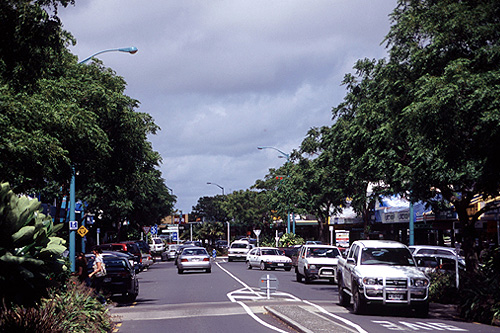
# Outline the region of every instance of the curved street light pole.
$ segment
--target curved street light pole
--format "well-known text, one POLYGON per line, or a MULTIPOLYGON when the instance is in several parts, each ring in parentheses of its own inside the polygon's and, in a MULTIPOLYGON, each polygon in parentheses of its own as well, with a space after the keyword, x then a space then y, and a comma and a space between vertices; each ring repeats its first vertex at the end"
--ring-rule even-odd
MULTIPOLYGON (((260 150, 267 149, 272 149, 277 151, 282 155, 277 157, 283 158, 281 157, 283 157, 287 159, 287 162, 291 161, 290 160, 290 155, 275 147, 269 146, 259 146, 256 148, 260 150)), ((287 211, 287 226, 288 234, 290 231, 290 214, 288 210, 287 211)), ((295 234, 295 218, 293 218, 293 228, 292 233, 295 234)), ((288 208, 288 202, 287 204, 287 210, 288 208)))
POLYGON ((224 187, 221 186, 215 183, 209 182, 207 182, 207 184, 212 185, 214 185, 218 187, 222 190, 222 194, 223 196, 225 195, 224 191, 224 187))
POLYGON ((288 154, 287 154, 279 149, 271 146, 260 146, 256 148, 260 150, 267 149, 272 149, 278 151, 281 155, 287 159, 287 161, 288 163, 290 159, 290 155, 288 154))
POLYGON ((85 63, 97 55, 108 52, 126 52, 132 54, 133 54, 137 53, 138 49, 135 47, 129 47, 125 48, 120 48, 108 49, 97 52, 79 62, 79 64, 81 64, 85 63))
MULTIPOLYGON (((68 207, 70 211, 69 218, 70 221, 76 221, 75 212, 75 199, 75 190, 76 184, 75 180, 76 176, 76 172, 74 166, 72 166, 72 171, 70 185, 70 198, 69 207, 68 207)), ((75 230, 70 230, 69 237, 69 255, 71 266, 71 271, 74 272, 76 267, 75 262, 75 245, 76 239, 75 230)), ((79 64, 84 64, 95 56, 107 52, 126 52, 131 54, 135 54, 138 50, 136 47, 128 47, 126 48, 122 48, 108 49, 97 52, 90 56, 79 62, 79 64)), ((85 250, 85 245, 82 239, 82 252, 86 251, 85 250)), ((84 220, 82 220, 82 226, 84 226, 84 220)))

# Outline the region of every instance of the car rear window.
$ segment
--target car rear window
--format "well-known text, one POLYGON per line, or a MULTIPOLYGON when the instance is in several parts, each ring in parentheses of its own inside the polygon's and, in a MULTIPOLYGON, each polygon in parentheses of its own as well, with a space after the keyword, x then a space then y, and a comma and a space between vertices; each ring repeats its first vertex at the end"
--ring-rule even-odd
POLYGON ((247 248, 247 244, 243 243, 233 243, 231 246, 231 248, 247 248))
POLYGON ((207 251, 204 249, 190 249, 188 248, 183 250, 182 255, 208 255, 207 251))

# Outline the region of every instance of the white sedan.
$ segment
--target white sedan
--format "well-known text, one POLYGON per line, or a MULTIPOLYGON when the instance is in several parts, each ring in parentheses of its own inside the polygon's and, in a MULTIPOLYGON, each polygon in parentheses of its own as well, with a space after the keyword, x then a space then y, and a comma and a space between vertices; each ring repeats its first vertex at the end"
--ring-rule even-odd
POLYGON ((246 259, 247 267, 248 269, 252 269, 252 267, 258 267, 262 270, 265 270, 269 268, 273 270, 277 268, 283 269, 286 271, 290 271, 292 267, 292 260, 288 257, 284 255, 284 253, 277 248, 269 247, 257 247, 248 252, 246 259))

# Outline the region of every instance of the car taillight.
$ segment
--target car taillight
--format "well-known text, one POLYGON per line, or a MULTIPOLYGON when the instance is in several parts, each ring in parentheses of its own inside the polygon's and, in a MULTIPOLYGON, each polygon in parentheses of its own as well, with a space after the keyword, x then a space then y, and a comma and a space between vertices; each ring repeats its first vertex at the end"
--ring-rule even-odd
POLYGON ((188 262, 188 259, 181 259, 181 262, 188 262))
POLYGON ((120 272, 119 271, 118 276, 123 277, 129 277, 130 275, 130 273, 125 271, 124 272, 120 272))
POLYGON ((209 261, 211 259, 207 258, 204 258, 203 261, 209 261))

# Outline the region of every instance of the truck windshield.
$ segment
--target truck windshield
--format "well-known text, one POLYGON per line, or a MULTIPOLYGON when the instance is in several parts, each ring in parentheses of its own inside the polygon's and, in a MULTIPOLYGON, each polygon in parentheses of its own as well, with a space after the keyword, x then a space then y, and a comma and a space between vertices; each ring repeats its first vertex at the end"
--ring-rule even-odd
POLYGON ((341 255, 337 248, 325 248, 321 247, 323 248, 312 248, 308 249, 307 257, 326 258, 335 258, 341 255))
POLYGON ((243 249, 247 248, 247 244, 243 243, 233 243, 231 246, 231 248, 243 248, 243 249))
POLYGON ((413 258, 409 250, 405 248, 364 248, 361 254, 361 265, 387 265, 410 266, 415 266, 413 258))

